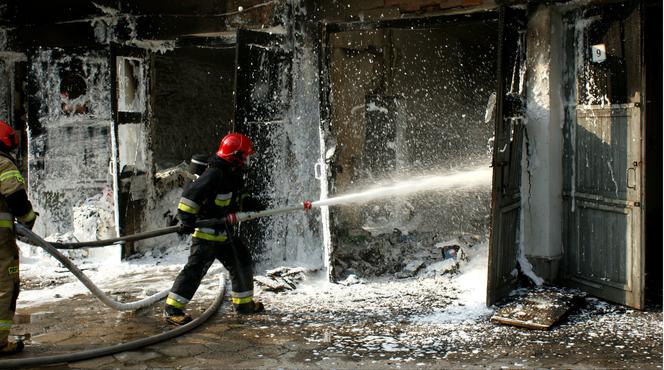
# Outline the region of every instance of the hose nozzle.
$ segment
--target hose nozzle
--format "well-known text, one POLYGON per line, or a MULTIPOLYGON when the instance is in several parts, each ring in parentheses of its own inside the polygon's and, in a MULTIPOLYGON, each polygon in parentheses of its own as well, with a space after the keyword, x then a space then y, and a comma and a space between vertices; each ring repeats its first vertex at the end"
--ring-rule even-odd
POLYGON ((311 209, 312 207, 312 202, 308 200, 305 200, 303 203, 304 209, 307 210, 311 209))

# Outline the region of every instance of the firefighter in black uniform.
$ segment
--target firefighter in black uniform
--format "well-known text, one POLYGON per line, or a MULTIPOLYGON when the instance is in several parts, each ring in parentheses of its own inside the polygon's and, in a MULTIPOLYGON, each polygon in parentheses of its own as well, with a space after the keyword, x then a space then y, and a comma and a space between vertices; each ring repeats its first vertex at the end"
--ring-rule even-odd
POLYGON ((243 314, 257 313, 264 310, 263 304, 253 300, 253 268, 251 255, 248 249, 234 233, 235 229, 233 225, 227 224, 210 227, 194 227, 196 220, 203 219, 221 218, 238 211, 256 211, 261 209, 255 199, 242 194, 243 184, 243 168, 249 156, 255 153, 252 142, 246 135, 232 132, 224 137, 216 154, 210 157, 207 168, 201 175, 184 189, 178 205, 179 234, 192 234, 192 242, 188 261, 176 278, 165 303, 165 318, 169 323, 180 325, 190 322, 192 318, 184 310, 199 286, 202 279, 215 259, 219 260, 230 273, 232 289, 231 298, 236 312, 243 314))

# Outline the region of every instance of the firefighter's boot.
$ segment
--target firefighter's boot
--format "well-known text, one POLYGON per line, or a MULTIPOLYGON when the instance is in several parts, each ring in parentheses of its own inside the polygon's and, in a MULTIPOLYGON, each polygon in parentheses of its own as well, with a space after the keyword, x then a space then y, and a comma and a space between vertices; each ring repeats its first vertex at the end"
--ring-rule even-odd
POLYGON ((265 308, 264 307, 263 303, 262 303, 258 301, 250 301, 252 302, 248 302, 234 305, 235 307, 235 311, 239 314, 247 315, 250 314, 254 314, 258 313, 263 312, 265 308))
POLYGON ((164 310, 164 317, 167 322, 174 325, 185 325, 193 320, 191 316, 187 314, 182 310, 167 304, 164 310))
POLYGON ((5 356, 12 355, 18 353, 22 351, 24 347, 24 344, 22 340, 19 340, 15 341, 8 341, 4 346, 0 347, 0 356, 5 356))

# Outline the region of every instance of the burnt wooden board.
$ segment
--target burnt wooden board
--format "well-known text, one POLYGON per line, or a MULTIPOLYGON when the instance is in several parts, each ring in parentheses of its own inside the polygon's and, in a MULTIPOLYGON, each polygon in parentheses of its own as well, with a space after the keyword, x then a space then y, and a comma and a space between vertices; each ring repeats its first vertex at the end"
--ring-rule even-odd
POLYGON ((519 297, 502 307, 491 317, 491 321, 498 323, 532 329, 547 330, 565 316, 576 304, 579 297, 572 293, 555 290, 536 290, 519 297))

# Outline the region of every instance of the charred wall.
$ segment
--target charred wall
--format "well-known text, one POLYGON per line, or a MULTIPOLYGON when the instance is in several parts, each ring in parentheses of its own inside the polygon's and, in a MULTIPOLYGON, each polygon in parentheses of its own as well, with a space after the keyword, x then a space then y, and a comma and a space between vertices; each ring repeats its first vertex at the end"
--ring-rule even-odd
POLYGON ((316 8, 316 17, 331 22, 355 22, 397 19, 408 17, 416 18, 437 15, 444 13, 456 12, 460 13, 490 9, 495 7, 496 1, 492 0, 374 0, 364 1, 342 0, 335 1, 313 0, 316 8))
POLYGON ((153 118, 150 131, 154 161, 158 168, 170 167, 187 160, 195 153, 211 153, 217 148, 220 138, 231 130, 234 108, 234 95, 235 49, 231 47, 222 49, 202 48, 194 48, 178 49, 154 56, 153 65, 151 104, 153 111, 153 118))
POLYGON ((104 52, 95 51, 79 52, 56 50, 37 51, 30 55, 29 83, 31 87, 29 95, 29 126, 31 131, 29 161, 31 197, 42 216, 39 231, 47 235, 57 232, 62 233, 72 230, 73 209, 87 198, 99 194, 112 192, 112 178, 108 170, 111 156, 110 141, 112 125, 111 120, 110 70, 108 59, 104 52))
MULTIPOLYGON (((646 208, 645 212, 646 274, 646 284, 647 298, 657 302, 662 301, 662 285, 663 281, 662 264, 662 233, 658 230, 662 222, 662 192, 658 191, 662 188, 662 166, 660 162, 662 150, 662 84, 647 84, 646 89, 646 122, 645 126, 646 136, 646 174, 645 185, 647 193, 645 204, 646 208)), ((662 81, 662 54, 662 35, 660 31, 662 26, 662 2, 650 1, 645 8, 647 11, 645 21, 645 63, 649 66, 655 66, 646 69, 646 81, 662 81)))
POLYGON ((156 171, 188 160, 193 153, 211 153, 217 148, 219 138, 232 129, 234 106, 235 47, 234 32, 237 27, 259 28, 279 23, 285 6, 282 2, 208 0, 192 2, 163 3, 159 1, 77 0, 61 3, 10 0, 0 5, 0 44, 2 67, 0 75, 2 86, 16 85, 26 95, 5 93, 0 97, 5 118, 18 129, 24 129, 23 119, 30 119, 30 174, 31 196, 42 214, 37 231, 47 234, 72 230, 72 209, 94 196, 119 194, 119 221, 130 233, 153 225, 140 220, 153 220, 154 205, 144 201, 146 196, 160 197, 165 190, 145 189, 156 184, 156 171), (140 77, 148 106, 137 111, 123 111, 117 93, 120 82, 115 80, 116 55, 134 58, 150 73, 140 77), (114 190, 112 160, 117 150, 119 155, 117 173, 124 178, 114 190))

